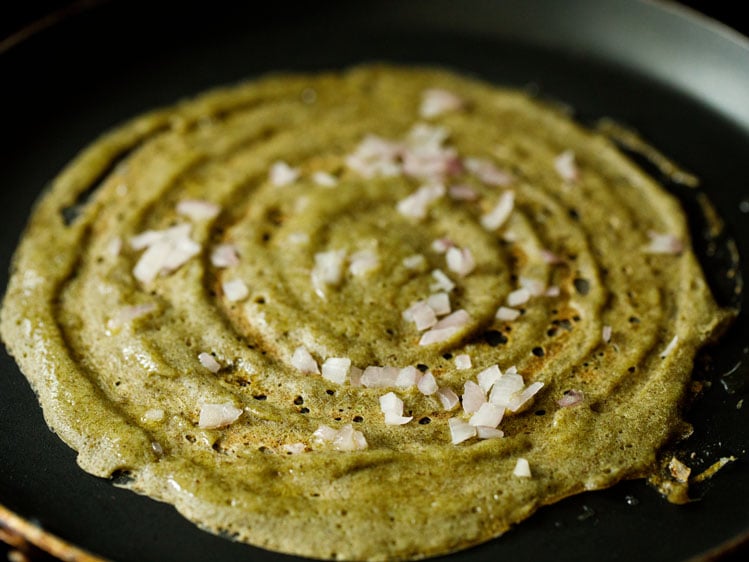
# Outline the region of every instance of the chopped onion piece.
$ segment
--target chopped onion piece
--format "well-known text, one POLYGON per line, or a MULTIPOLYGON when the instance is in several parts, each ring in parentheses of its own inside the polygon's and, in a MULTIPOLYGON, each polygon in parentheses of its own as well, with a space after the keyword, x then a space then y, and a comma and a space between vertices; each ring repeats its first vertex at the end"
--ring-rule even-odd
POLYGON ((551 251, 544 249, 540 250, 541 257, 544 263, 552 265, 561 263, 562 259, 551 251))
POLYGON ((426 301, 429 306, 434 312, 437 317, 449 314, 451 311, 450 299, 448 293, 444 292, 438 292, 429 296, 426 301))
POLYGON ((287 240, 291 243, 297 245, 304 245, 309 243, 309 235, 305 232, 293 232, 288 235, 287 240))
POLYGON ((190 232, 191 228, 189 224, 182 224, 160 231, 147 231, 135 237, 130 240, 131 246, 137 250, 146 248, 133 270, 134 277, 145 284, 154 280, 158 274, 164 275, 175 271, 191 258, 200 252, 201 246, 190 238, 190 232))
POLYGON ((560 287, 556 286, 551 286, 545 291, 544 295, 548 297, 556 297, 560 296, 561 292, 560 287))
POLYGON ((339 451, 353 451, 366 449, 368 445, 361 431, 354 430, 352 424, 346 424, 338 431, 332 442, 334 448, 339 451))
POLYGON ((505 436, 503 431, 493 427, 481 426, 476 427, 478 439, 484 439, 501 438, 505 436))
POLYGON ((462 403, 463 409, 466 414, 472 414, 478 411, 482 405, 486 403, 486 396, 484 390, 479 385, 474 382, 469 380, 464 383, 464 391, 462 403))
POLYGON ((514 192, 508 190, 503 192, 500 196, 496 206, 488 213, 483 215, 480 220, 482 226, 487 230, 493 231, 499 229, 507 220, 510 216, 514 208, 514 192))
POLYGON ((546 284, 542 281, 537 279, 521 276, 519 279, 519 284, 521 288, 527 289, 531 296, 541 296, 545 294, 546 288, 546 284))
POLYGON ((516 465, 513 471, 513 475, 517 477, 526 478, 531 478, 532 476, 528 460, 521 457, 517 459, 516 465))
POLYGON ((455 287, 455 285, 445 273, 441 269, 437 269, 432 271, 432 277, 436 280, 430 286, 430 290, 434 292, 442 291, 450 293, 455 287))
POLYGON ((426 217, 428 206, 435 201, 443 196, 446 191, 444 185, 440 184, 433 184, 423 186, 407 197, 398 202, 396 208, 401 215, 418 219, 422 219, 426 217))
POLYGON ((514 396, 510 403, 508 409, 513 412, 516 412, 530 400, 536 394, 537 394, 544 385, 542 382, 533 382, 518 395, 514 396))
POLYGON ((602 339, 605 343, 609 343, 611 339, 612 333, 612 327, 609 325, 604 325, 602 329, 602 339))
POLYGON ((659 254, 678 255, 683 251, 684 245, 683 241, 674 235, 658 233, 653 231, 649 231, 648 234, 650 241, 649 245, 644 250, 645 253, 654 254, 659 254))
POLYGON ((403 259, 402 263, 405 268, 411 270, 415 270, 420 269, 426 265, 426 258, 421 254, 413 254, 403 259))
POLYGON ((557 404, 561 407, 569 407, 577 404, 582 402, 584 398, 583 391, 573 390, 564 391, 562 398, 557 401, 557 404))
POLYGON ((375 176, 383 176, 387 177, 400 175, 402 171, 399 159, 404 147, 401 143, 391 142, 374 135, 367 135, 360 143, 354 152, 346 157, 346 166, 358 173, 365 178, 371 178, 375 176))
POLYGON ((236 246, 233 244, 219 244, 213 248, 210 258, 211 262, 214 267, 223 268, 232 267, 239 264, 239 257, 236 246))
POLYGON ((531 299, 531 294, 529 290, 522 287, 515 290, 508 294, 506 301, 509 307, 515 307, 526 303, 531 299))
POLYGON ((408 366, 399 370, 399 372, 394 384, 398 387, 405 388, 416 386, 422 377, 422 373, 416 368, 412 366, 408 366))
POLYGON ((116 329, 132 321, 147 315, 156 310, 156 303, 145 303, 140 305, 128 306, 120 309, 116 316, 108 320, 107 325, 108 329, 116 329))
POLYGON ((443 254, 447 252, 451 248, 455 245, 450 239, 446 238, 440 238, 435 240, 434 240, 431 246, 432 250, 439 254, 443 254))
POLYGON ((665 358, 673 352, 677 345, 679 340, 678 335, 675 335, 670 341, 666 348, 661 352, 659 356, 661 359, 665 358))
POLYGON ((475 426, 483 426, 495 428, 500 424, 504 413, 504 408, 499 407, 489 402, 484 402, 479 408, 471 417, 468 424, 475 426))
POLYGON ((390 387, 395 386, 396 381, 400 373, 400 369, 393 367, 387 367, 368 366, 364 370, 361 376, 360 382, 365 387, 371 388, 390 387))
POLYGON ((467 311, 463 309, 459 309, 440 319, 434 327, 434 329, 441 329, 454 327, 459 328, 468 324, 471 318, 467 311))
POLYGON ((460 400, 458 396, 451 388, 447 387, 440 387, 436 393, 437 398, 439 399, 441 404, 445 410, 450 411, 454 409, 458 405, 460 400))
POLYGON ((502 376, 497 379, 492 387, 489 399, 494 404, 505 408, 509 408, 513 400, 515 394, 522 392, 524 386, 524 382, 521 375, 514 373, 505 372, 502 376))
POLYGON ((505 171, 498 168, 490 161, 485 159, 468 157, 463 160, 464 166, 481 181, 489 185, 498 186, 507 186, 511 184, 513 180, 512 176, 505 171))
POLYGON ((471 357, 466 354, 461 354, 454 357, 455 369, 462 370, 466 370, 471 368, 472 364, 471 357))
POLYGON ((350 257, 350 261, 349 270, 351 274, 357 277, 365 276, 378 268, 380 264, 379 258, 376 253, 372 250, 365 249, 354 253, 350 257))
POLYGON ((437 318, 433 309, 424 301, 418 301, 405 312, 409 312, 413 322, 416 324, 416 328, 420 331, 433 327, 437 322, 437 318))
POLYGON ((575 159, 575 153, 571 150, 565 150, 556 157, 554 161, 554 167, 559 176, 567 183, 573 183, 577 182, 579 178, 579 174, 575 159))
POLYGON ((363 373, 363 370, 355 366, 351 366, 349 373, 349 382, 350 386, 355 387, 362 386, 361 382, 361 378, 363 373))
POLYGON ((320 186, 327 187, 332 187, 336 186, 338 182, 337 178, 333 175, 329 173, 321 171, 317 171, 312 174, 312 179, 314 183, 320 186))
POLYGON ((298 346, 295 350, 292 356, 291 361, 292 366, 299 370, 300 372, 308 374, 319 374, 320 372, 318 365, 316 361, 304 346, 298 346))
POLYGON ((240 279, 234 279, 232 280, 222 282, 222 289, 226 299, 232 302, 237 302, 243 300, 249 296, 249 290, 246 284, 240 279))
POLYGON ((413 419, 412 415, 409 417, 403 416, 404 403, 395 393, 389 392, 379 398, 380 406, 381 410, 384 415, 386 425, 404 425, 413 419))
POLYGON ((421 117, 426 119, 435 117, 445 113, 459 110, 463 108, 464 102, 462 98, 449 91, 442 89, 432 88, 434 89, 428 89, 422 92, 422 99, 419 111, 421 117))
POLYGON ((351 360, 348 358, 343 357, 343 358, 333 357, 326 359, 322 366, 322 377, 327 380, 331 381, 338 384, 344 384, 348 375, 351 365, 351 360))
POLYGON ((315 261, 315 265, 312 270, 311 275, 312 284, 315 291, 320 297, 324 297, 324 291, 326 286, 336 286, 342 281, 343 265, 346 255, 345 250, 333 250, 329 251, 316 253, 314 257, 315 261))
POLYGON ((333 441, 337 435, 337 430, 326 425, 321 424, 318 428, 313 434, 313 438, 318 441, 324 443, 333 441))
POLYGON ((418 381, 417 386, 419 391, 423 394, 427 396, 434 394, 438 391, 438 386, 435 378, 433 374, 428 370, 418 381))
POLYGON ((239 418, 243 411, 242 409, 234 407, 230 401, 222 404, 204 404, 201 406, 198 426, 204 429, 213 429, 223 427, 231 424, 239 418))
POLYGON ((423 334, 419 341, 419 345, 422 346, 430 345, 436 343, 440 343, 448 340, 454 336, 459 331, 458 327, 452 326, 454 327, 440 328, 441 329, 434 328, 429 330, 423 334))
POLYGON ((476 436, 476 428, 464 421, 458 418, 450 418, 448 421, 452 443, 456 445, 473 437, 476 436))
POLYGON ((504 306, 500 306, 495 316, 496 319, 502 321, 513 321, 517 319, 520 315, 520 311, 513 308, 506 307, 504 306))
POLYGON ((446 257, 448 269, 449 269, 457 274, 461 277, 465 277, 473 271, 476 265, 472 253, 469 248, 462 248, 452 247, 447 250, 446 257))
POLYGON ((480 372, 477 376, 478 385, 485 394, 489 392, 495 383, 502 375, 501 371, 498 365, 494 365, 480 372))
POLYGON ((209 353, 203 352, 198 355, 198 359, 202 366, 212 373, 217 373, 221 368, 221 364, 209 353))
POLYGON ((460 201, 475 201, 479 196, 477 192, 472 187, 465 185, 457 185, 451 186, 448 190, 448 194, 452 199, 460 201))
POLYGON ((284 186, 295 182, 299 177, 300 173, 298 169, 292 167, 284 161, 276 161, 271 167, 269 173, 269 177, 272 184, 278 187, 284 186))
POLYGON ((156 422, 164 420, 165 413, 163 409, 150 409, 143 413, 142 419, 146 422, 156 422))
POLYGON ((187 199, 179 202, 176 207, 177 213, 185 216, 195 221, 208 220, 215 218, 219 213, 221 209, 219 205, 208 201, 191 199, 187 199))
POLYGON ((458 173, 462 170, 462 164, 455 149, 451 147, 444 147, 443 144, 449 135, 449 131, 443 127, 438 127, 422 123, 416 123, 409 132, 401 155, 404 174, 416 178, 435 181, 443 179, 448 176, 458 173))
POLYGON ((300 443, 284 444, 282 445, 282 449, 289 454, 293 455, 296 454, 300 454, 304 452, 307 446, 303 443, 299 442, 300 443))
POLYGON ((119 256, 122 248, 122 239, 118 236, 111 239, 107 245, 107 252, 110 256, 115 257, 119 256))

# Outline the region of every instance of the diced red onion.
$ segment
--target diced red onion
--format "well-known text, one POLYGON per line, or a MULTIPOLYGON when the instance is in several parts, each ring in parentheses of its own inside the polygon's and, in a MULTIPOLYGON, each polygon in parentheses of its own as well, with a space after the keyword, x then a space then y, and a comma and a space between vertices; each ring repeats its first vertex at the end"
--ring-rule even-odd
POLYGON ((430 286, 430 290, 434 292, 443 291, 450 293, 455 287, 455 283, 440 269, 436 269, 432 271, 432 276, 435 280, 430 286))
POLYGON ((406 388, 416 386, 423 376, 421 372, 416 368, 412 366, 406 366, 408 367, 401 368, 395 381, 395 386, 402 388, 406 388))
POLYGON ((540 252, 542 260, 546 263, 552 265, 561 263, 562 259, 551 251, 545 249, 541 249, 540 252))
POLYGON ((360 382, 364 387, 373 388, 391 387, 395 385, 397 379, 400 372, 399 368, 391 367, 368 366, 364 370, 361 376, 360 382))
POLYGON ((318 363, 304 346, 299 346, 294 350, 291 360, 291 365, 301 372, 307 374, 320 374, 318 363))
POLYGON ((350 386, 354 387, 358 387, 362 386, 361 382, 361 378, 363 373, 363 370, 355 366, 351 366, 349 373, 349 382, 350 386))
POLYGON ((217 373, 221 368, 220 364, 210 353, 202 352, 198 355, 198 359, 202 366, 212 373, 217 373))
POLYGON ((504 432, 496 428, 483 426, 476 426, 477 433, 478 439, 483 439, 504 438, 504 432))
POLYGON ((404 425, 413 419, 413 417, 403 416, 404 403, 395 393, 389 392, 379 398, 380 408, 385 418, 385 425, 404 425))
POLYGON ((458 309, 438 321, 434 328, 438 330, 441 329, 454 327, 459 328, 463 327, 470 322, 471 318, 468 312, 463 309, 458 309))
POLYGON ((450 299, 448 293, 444 292, 439 292, 431 295, 427 298, 427 303, 434 312, 437 317, 449 314, 451 311, 450 299))
POLYGON ((419 345, 422 346, 431 345, 435 343, 440 343, 448 340, 454 336, 459 330, 458 326, 438 329, 434 328, 429 330, 422 335, 419 341, 419 345))
POLYGON ((347 378, 351 365, 351 359, 343 357, 333 357, 325 359, 321 369, 323 378, 338 384, 344 384, 347 378))
POLYGON ((469 439, 477 435, 476 428, 464 421, 458 418, 450 418, 448 422, 451 435, 451 442, 456 445, 469 439))
POLYGON ((501 371, 498 365, 495 364, 481 371, 477 376, 477 381, 479 386, 485 394, 489 392, 494 384, 502 375, 501 371))
POLYGON ((432 250, 439 254, 443 254, 447 252, 447 250, 454 246, 454 243, 450 239, 446 238, 440 238, 433 241, 431 246, 432 250))
POLYGON ((374 135, 367 135, 360 143, 354 152, 346 157, 346 166, 358 173, 365 178, 371 178, 375 176, 383 176, 387 177, 400 175, 402 171, 399 159, 403 149, 402 143, 392 142, 374 135))
POLYGON ((501 194, 497 203, 493 209, 488 213, 482 216, 480 220, 482 226, 486 229, 492 231, 496 230, 503 226, 510 216, 514 208, 514 192, 507 190, 501 194))
POLYGON ((422 220, 426 216, 429 205, 443 196, 446 191, 444 185, 436 183, 422 186, 410 195, 398 202, 396 208, 401 215, 422 220))
POLYGON ((242 279, 232 279, 234 280, 222 281, 222 290, 227 300, 231 302, 237 302, 246 299, 249 294, 249 289, 242 279))
POLYGON ((570 183, 574 183, 578 181, 579 177, 579 173, 575 159, 575 153, 571 150, 565 150, 554 159, 554 168, 563 181, 570 183))
POLYGON ((187 217, 195 221, 208 220, 215 218, 219 213, 221 209, 219 205, 208 201, 191 199, 186 199, 179 202, 176 207, 177 213, 187 217))
POLYGON ((324 298, 326 286, 336 286, 342 281, 343 269, 343 264, 346 257, 346 250, 333 250, 314 254, 315 264, 312 270, 311 275, 312 284, 315 291, 320 297, 324 298))
POLYGON ((227 403, 217 404, 206 403, 201 406, 198 427, 205 429, 213 429, 223 427, 231 424, 239 418, 243 411, 242 409, 234 407, 232 403, 226 402, 227 403))
POLYGON ((190 238, 190 225, 184 224, 172 227, 162 231, 147 231, 135 237, 130 240, 131 246, 137 250, 146 248, 133 270, 134 277, 145 284, 154 280, 158 274, 170 274, 200 252, 200 245, 190 238))
POLYGON ((479 194, 472 187, 465 185, 455 185, 448 188, 448 193, 451 198, 458 201, 474 201, 478 198, 479 194))
POLYGON ((521 288, 527 289, 531 296, 541 296, 545 294, 546 288, 546 283, 538 279, 521 276, 518 281, 521 288))
POLYGON ((462 248, 452 247, 447 250, 446 258, 448 269, 454 272, 461 277, 465 277, 473 271, 476 265, 472 253, 469 248, 462 248))
POLYGON ((505 171, 498 168, 495 164, 488 160, 479 158, 469 158, 464 158, 463 163, 466 169, 476 176, 480 180, 488 185, 504 187, 510 185, 513 180, 512 175, 505 171))
POLYGON ((554 298, 560 296, 561 292, 560 288, 561 287, 554 285, 547 288, 544 294, 546 297, 550 297, 554 298))
POLYGON ((422 94, 422 99, 419 111, 421 117, 427 119, 435 117, 448 112, 457 111, 463 108, 464 100, 448 90, 434 88, 425 90, 422 94))
POLYGON ((433 327, 437 322, 437 317, 432 308, 424 301, 419 301, 410 309, 413 321, 415 324, 417 329, 420 331, 433 327))

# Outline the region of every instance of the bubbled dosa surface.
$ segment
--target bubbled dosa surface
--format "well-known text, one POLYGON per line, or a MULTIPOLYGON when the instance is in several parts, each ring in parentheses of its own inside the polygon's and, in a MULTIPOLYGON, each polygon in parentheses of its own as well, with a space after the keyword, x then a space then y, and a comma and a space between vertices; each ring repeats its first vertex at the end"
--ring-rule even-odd
POLYGON ((102 477, 125 473, 128 488, 170 503, 201 527, 267 548, 310 557, 377 560, 418 558, 457 550, 499 535, 546 503, 655 471, 657 451, 684 429, 680 416, 695 354, 726 316, 714 303, 689 244, 686 221, 678 203, 603 137, 580 127, 559 111, 520 94, 438 70, 365 66, 341 73, 273 76, 224 89, 137 118, 97 140, 63 171, 38 203, 18 249, 2 312, 2 338, 37 392, 49 426, 77 451, 81 468, 102 477), (386 418, 380 398, 391 393, 404 403, 386 418), (498 387, 520 379, 522 385, 508 398, 498 387), (321 367, 330 358, 340 359, 336 377, 321 367), (531 474, 514 474, 519 458, 527 460, 531 474))

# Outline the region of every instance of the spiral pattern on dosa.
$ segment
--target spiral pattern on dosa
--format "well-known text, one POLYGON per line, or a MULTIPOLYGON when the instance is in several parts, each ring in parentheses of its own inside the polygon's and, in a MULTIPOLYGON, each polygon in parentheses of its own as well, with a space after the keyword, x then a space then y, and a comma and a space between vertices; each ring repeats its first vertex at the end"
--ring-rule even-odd
POLYGON ((543 505, 569 495, 646 474, 653 469, 657 451, 683 427, 679 417, 695 353, 722 320, 688 244, 687 225, 677 202, 602 137, 584 130, 558 111, 525 96, 441 71, 364 66, 339 74, 276 76, 221 90, 138 118, 102 137, 65 169, 38 204, 17 253, 2 316, 2 336, 39 395, 48 424, 78 452, 82 468, 101 477, 125 471, 132 489, 171 503, 202 527, 264 547, 307 556, 354 559, 416 558, 452 551, 496 536, 543 505), (516 366, 526 380, 545 383, 531 408, 502 420, 505 437, 451 445, 447 419, 457 415, 414 388, 396 390, 414 421, 401 426, 385 426, 377 399, 389 389, 341 386, 293 368, 290 357, 301 344, 318 360, 348 356, 357 367, 427 365, 441 385, 462 394, 463 384, 489 365, 516 366), (423 222, 402 216, 395 206, 425 182, 405 175, 366 178, 346 166, 345 160, 368 134, 402 140, 418 121, 422 92, 438 87, 461 96, 466 106, 429 120, 450 132, 446 142, 462 157, 483 157, 513 175, 509 187, 490 186, 463 168, 447 182, 467 184, 479 195, 476 201, 437 200, 423 222), (452 308, 464 308, 472 319, 459 336, 431 346, 418 346, 419 333, 401 314, 412 302, 429 295, 432 269, 449 270, 431 242, 445 237, 471 249, 477 268, 464 278, 453 275, 452 308), (140 254, 126 245, 134 235, 187 222, 202 251, 177 270, 144 285, 132 276, 140 254), (377 250, 379 268, 361 279, 348 275, 321 298, 310 281, 315 252, 377 250), (524 278, 559 288, 559 296, 533 296, 515 322, 495 321, 495 312, 524 278), (364 451, 342 452, 312 443, 311 435, 321 423, 336 427, 351 423, 370 444, 364 451), (229 402, 245 410, 238 420, 224 429, 198 428, 200 404, 229 402), (492 232, 479 223, 506 189, 514 192, 515 206, 506 224, 492 232), (189 220, 174 210, 186 198, 219 204, 222 212, 212 220, 189 220), (665 233, 687 244, 677 255, 648 255, 648 232, 665 233), (236 245, 240 264, 227 269, 211 266, 211 249, 222 242, 236 245), (574 151, 581 179, 562 182, 553 162, 564 150, 574 151), (268 181, 269 168, 279 160, 298 168, 301 177, 282 187, 268 181), (110 323, 125 306, 153 303, 156 310, 121 326, 110 323), (222 281, 243 279, 251 294, 239 303, 225 298, 222 281), (585 402, 565 409, 556 403, 570 389, 583 391, 585 402), (512 474, 518 456, 529 459, 533 477, 525 480, 512 474), (403 267, 403 257, 423 253, 427 263, 418 271, 403 267), (319 186, 311 179, 317 170, 335 175, 336 187, 319 186), (222 368, 212 374, 198 360, 199 353, 212 353, 222 368), (472 357, 472 369, 456 370, 452 358, 464 352, 472 357), (282 445, 304 442, 308 451, 290 456, 282 445), (165 411, 162 421, 143 416, 154 408, 165 411), (611 341, 602 338, 603 326, 611 326, 611 341), (116 239, 125 242, 120 252, 111 251, 116 239), (679 344, 662 354, 676 335, 679 344))

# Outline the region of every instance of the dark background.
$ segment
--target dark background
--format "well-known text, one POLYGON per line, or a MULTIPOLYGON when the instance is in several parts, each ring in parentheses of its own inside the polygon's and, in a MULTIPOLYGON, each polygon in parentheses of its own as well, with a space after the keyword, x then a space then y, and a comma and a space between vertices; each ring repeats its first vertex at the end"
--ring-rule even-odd
MULTIPOLYGON (((53 14, 81 10, 92 4, 107 0, 21 0, 9 1, 0 1, 0 53, 4 42, 6 46, 32 30, 42 30, 45 26, 53 24, 56 18, 53 14)), ((710 17, 744 34, 749 36, 749 18, 741 16, 739 12, 745 3, 725 0, 702 1, 686 0, 677 3, 685 5, 710 17)), ((749 545, 721 559, 727 562, 737 562, 741 560, 749 560, 749 545)), ((0 540, 0 562, 8 559, 8 548, 0 540)), ((31 557, 32 561, 50 560, 50 558, 36 551, 31 557)))

